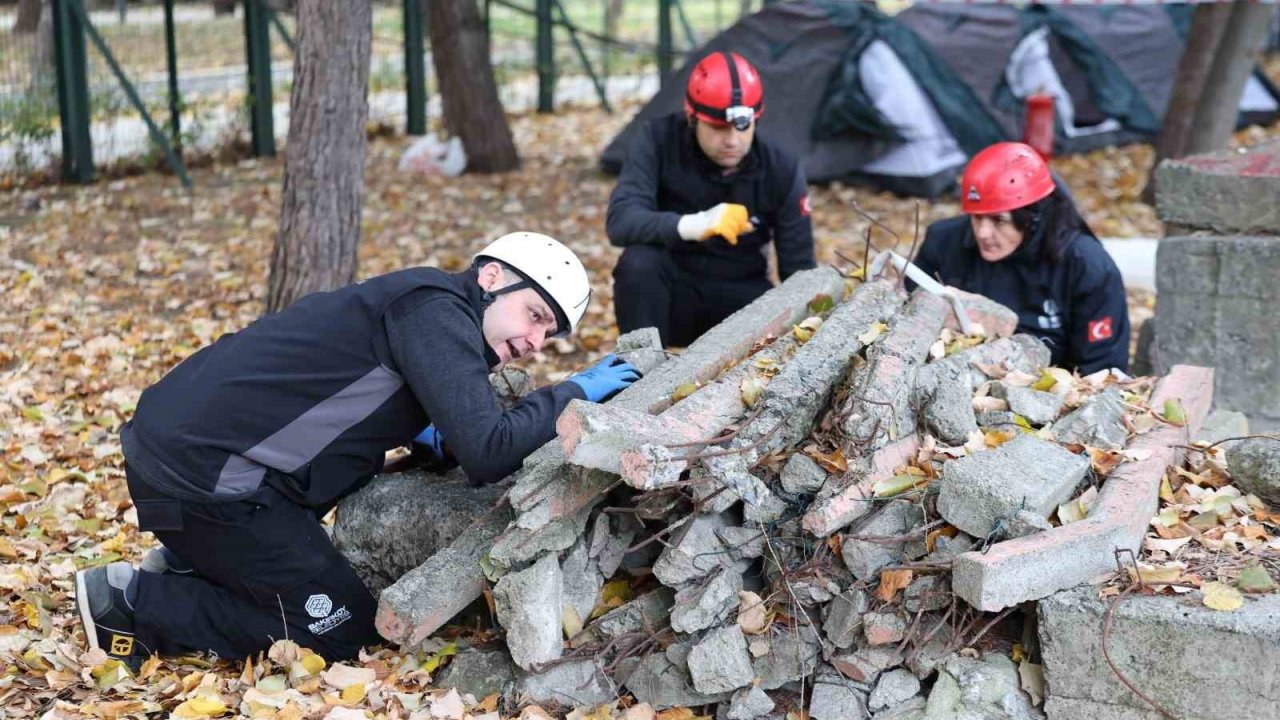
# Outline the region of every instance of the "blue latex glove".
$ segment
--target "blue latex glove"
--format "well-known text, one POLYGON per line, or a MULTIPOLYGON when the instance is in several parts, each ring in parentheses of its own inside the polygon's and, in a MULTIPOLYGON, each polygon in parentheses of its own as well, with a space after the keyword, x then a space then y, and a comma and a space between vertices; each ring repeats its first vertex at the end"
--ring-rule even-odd
POLYGON ((640 378, 640 373, 634 366, 612 354, 607 356, 591 367, 567 380, 582 387, 588 401, 601 402, 629 386, 640 378))
POLYGON ((413 442, 425 448, 438 460, 442 460, 446 457, 443 447, 443 440, 433 424, 427 426, 419 435, 414 438, 413 442))

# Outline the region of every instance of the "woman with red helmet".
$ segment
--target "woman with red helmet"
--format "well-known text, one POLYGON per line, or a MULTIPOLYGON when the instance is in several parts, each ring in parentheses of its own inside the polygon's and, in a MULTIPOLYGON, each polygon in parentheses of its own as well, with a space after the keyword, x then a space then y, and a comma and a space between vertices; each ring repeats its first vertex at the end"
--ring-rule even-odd
POLYGON ((682 111, 658 117, 641 126, 632 142, 607 210, 606 230, 611 243, 625 249, 614 271, 615 310, 621 332, 656 326, 665 345, 684 346, 770 288, 764 250, 773 243, 781 278, 816 265, 805 178, 795 158, 755 134, 756 122, 764 111, 764 86, 756 69, 738 53, 714 51, 690 70, 682 111))
POLYGON ((1125 291, 1119 269, 1078 212, 1066 189, 1057 185, 1045 161, 1030 147, 1022 143, 1004 142, 990 146, 973 157, 965 169, 960 188, 963 216, 930 224, 916 262, 924 271, 949 285, 987 296, 1013 309, 1019 316, 1018 331, 1038 336, 1051 349, 1053 364, 1088 373, 1112 367, 1128 371, 1129 327, 1125 291))

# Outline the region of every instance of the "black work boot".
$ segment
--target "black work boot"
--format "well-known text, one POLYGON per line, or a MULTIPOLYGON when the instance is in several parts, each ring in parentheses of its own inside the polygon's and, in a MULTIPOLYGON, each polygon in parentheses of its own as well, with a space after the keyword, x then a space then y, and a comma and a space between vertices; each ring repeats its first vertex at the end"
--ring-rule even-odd
POLYGON ((76 572, 76 600, 89 647, 104 650, 110 658, 121 660, 136 674, 145 659, 152 653, 149 648, 137 641, 135 634, 134 611, 129 589, 136 572, 128 562, 116 562, 109 565, 76 572))

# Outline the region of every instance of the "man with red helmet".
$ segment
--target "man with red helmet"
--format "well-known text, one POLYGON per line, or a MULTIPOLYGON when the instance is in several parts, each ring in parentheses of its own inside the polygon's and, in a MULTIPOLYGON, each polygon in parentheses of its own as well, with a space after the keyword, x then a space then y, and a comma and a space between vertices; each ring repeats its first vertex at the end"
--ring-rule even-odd
POLYGON ((665 344, 683 346, 770 288, 764 248, 774 242, 780 277, 816 266, 806 182, 796 159, 754 133, 764 109, 764 88, 757 70, 738 53, 716 52, 704 57, 692 70, 687 85, 683 112, 649 120, 632 142, 608 208, 606 228, 611 243, 625 249, 614 272, 615 308, 621 332, 649 326, 657 327, 665 344))
POLYGON ((962 211, 967 215, 930 224, 916 262, 924 271, 949 285, 986 296, 1013 309, 1019 316, 1018 330, 1039 337, 1051 350, 1053 364, 1089 373, 1106 368, 1128 369, 1129 326, 1125 291, 1119 269, 1078 212, 1065 188, 1058 187, 1045 161, 1030 147, 1022 143, 1004 142, 990 146, 973 157, 965 169, 960 187, 962 211))

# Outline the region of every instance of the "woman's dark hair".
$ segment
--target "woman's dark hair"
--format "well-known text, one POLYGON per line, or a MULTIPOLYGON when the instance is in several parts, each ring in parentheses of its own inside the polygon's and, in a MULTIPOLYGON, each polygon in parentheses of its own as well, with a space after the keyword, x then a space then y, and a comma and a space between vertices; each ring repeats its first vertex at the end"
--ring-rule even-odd
POLYGON ((1035 232, 1043 232, 1040 250, 1040 260, 1054 262, 1060 261, 1068 245, 1077 233, 1094 234, 1079 213, 1070 197, 1059 187, 1046 197, 1030 205, 1011 211, 1011 216, 1015 227, 1029 240, 1035 232))

